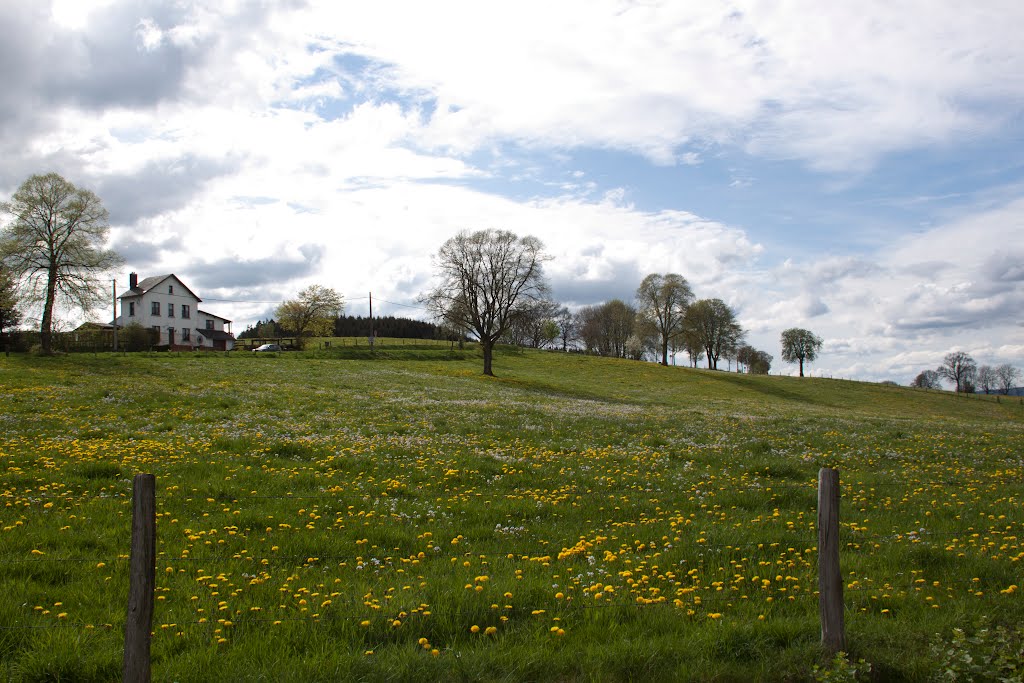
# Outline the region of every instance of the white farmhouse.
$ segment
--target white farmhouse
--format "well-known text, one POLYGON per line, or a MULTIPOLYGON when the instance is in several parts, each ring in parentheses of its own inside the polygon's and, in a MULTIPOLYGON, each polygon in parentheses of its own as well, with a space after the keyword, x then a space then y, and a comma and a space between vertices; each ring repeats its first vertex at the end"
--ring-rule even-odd
POLYGON ((115 322, 120 327, 136 323, 153 330, 157 345, 167 346, 174 350, 206 349, 211 350, 231 350, 234 346, 235 339, 230 330, 230 320, 199 309, 200 298, 173 274, 154 276, 139 281, 137 273, 132 272, 129 277, 129 290, 119 297, 121 304, 121 314, 115 322))

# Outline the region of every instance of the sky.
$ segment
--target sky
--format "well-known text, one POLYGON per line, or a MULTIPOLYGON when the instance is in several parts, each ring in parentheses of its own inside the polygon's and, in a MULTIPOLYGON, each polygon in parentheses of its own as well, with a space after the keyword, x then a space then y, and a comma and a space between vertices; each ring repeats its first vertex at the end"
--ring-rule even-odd
POLYGON ((110 245, 126 259, 117 287, 126 289, 129 275, 176 274, 203 299, 203 309, 232 319, 236 334, 311 283, 332 287, 345 296, 348 314, 365 315, 371 291, 376 315, 426 316, 416 299, 432 285, 436 249, 460 230, 501 229, 540 238, 551 258, 545 270, 556 299, 572 308, 619 298, 630 302, 646 273, 680 273, 700 298, 720 298, 734 308, 751 344, 775 356, 772 372, 794 374, 797 367, 782 362, 778 336, 788 327, 808 328, 825 340, 811 374, 905 384, 955 350, 967 351, 981 364, 1024 363, 1024 4, 1017 0, 672 2, 583 0, 497 2, 163 1, 6 0, 0 11, 0 197, 8 198, 30 174, 54 171, 98 195, 110 213, 110 245))

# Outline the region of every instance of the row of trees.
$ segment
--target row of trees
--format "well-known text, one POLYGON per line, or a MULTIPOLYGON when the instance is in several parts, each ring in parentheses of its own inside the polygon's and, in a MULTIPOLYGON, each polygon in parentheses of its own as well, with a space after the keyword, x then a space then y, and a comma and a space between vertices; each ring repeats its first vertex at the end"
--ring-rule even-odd
MULTIPOLYGON (((484 351, 484 374, 492 374, 492 352, 498 340, 541 348, 559 342, 565 351, 579 343, 587 352, 631 358, 656 357, 667 366, 669 355, 684 349, 694 367, 702 357, 713 370, 724 357, 750 372, 769 372, 773 356, 743 343, 745 334, 732 309, 720 299, 696 299, 688 282, 680 274, 650 274, 639 284, 634 306, 618 299, 572 312, 551 299, 542 264, 549 259, 536 237, 519 237, 508 231, 485 230, 460 233, 443 244, 435 258, 440 284, 421 298, 448 337, 476 336, 484 351)), ((40 343, 43 353, 52 352, 55 307, 61 300, 88 311, 106 298, 103 275, 124 261, 117 253, 104 247, 109 232, 108 213, 96 195, 52 173, 30 176, 0 210, 14 218, 0 233, 0 335, 22 322, 19 302, 41 306, 40 343)), ((280 336, 284 330, 297 337, 338 335, 344 308, 343 297, 332 289, 314 284, 277 308, 275 321, 261 321, 253 333, 258 336, 280 336)), ((959 391, 1009 391, 1020 377, 1020 370, 1009 365, 979 367, 964 351, 948 354, 939 369, 920 372, 911 386, 936 387, 946 378, 959 391)), ((815 361, 823 341, 808 330, 795 328, 784 331, 780 340, 783 361, 798 364, 803 377, 805 361, 815 361)))
MULTIPOLYGON (((364 316, 339 315, 333 322, 333 337, 345 337, 368 336, 372 325, 374 336, 381 337, 419 339, 436 339, 439 335, 439 327, 429 322, 402 317, 386 316, 375 317, 372 321, 364 316)), ((288 329, 274 318, 270 318, 251 325, 238 335, 239 339, 256 338, 271 338, 296 337, 296 330, 288 329)))
POLYGON ((947 380, 954 384, 957 393, 973 393, 979 389, 985 394, 997 392, 1007 394, 1014 388, 1021 377, 1021 370, 1009 364, 1003 364, 996 366, 983 365, 979 367, 970 355, 962 351, 957 351, 946 355, 941 365, 936 370, 925 370, 919 373, 911 383, 911 387, 930 389, 942 389, 942 380, 947 380))
MULTIPOLYGON (((579 348, 589 353, 626 358, 656 357, 666 366, 670 356, 684 349, 694 367, 704 357, 710 369, 717 369, 721 359, 736 360, 738 367, 754 373, 768 373, 773 357, 744 343, 745 333, 732 308, 718 298, 696 300, 686 278, 675 273, 647 275, 636 290, 635 305, 616 299, 572 312, 552 299, 542 270, 547 259, 540 241, 533 237, 519 237, 509 231, 487 230, 474 232, 463 231, 443 244, 435 258, 440 283, 420 299, 444 328, 475 337, 483 349, 485 374, 491 375, 493 347, 498 341, 540 348, 560 343, 562 349, 579 348)), ((815 360, 823 341, 811 332, 795 328, 782 333, 783 360, 799 363, 802 377, 804 362, 815 360)))

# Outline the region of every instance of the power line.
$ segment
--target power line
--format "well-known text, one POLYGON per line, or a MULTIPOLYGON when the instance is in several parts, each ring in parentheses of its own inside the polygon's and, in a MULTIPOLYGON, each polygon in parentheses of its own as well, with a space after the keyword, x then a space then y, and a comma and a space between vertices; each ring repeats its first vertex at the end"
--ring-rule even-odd
MULTIPOLYGON (((266 301, 233 299, 227 299, 207 297, 202 301, 228 303, 257 304, 266 305, 283 303, 280 301, 266 301)), ((426 306, 396 302, 382 299, 378 297, 378 301, 396 306, 426 311, 426 306)), ((343 296, 345 302, 370 300, 370 296, 351 297, 343 296)))
POLYGON ((407 304, 389 301, 378 298, 378 300, 392 305, 421 310, 430 310, 423 306, 407 304))

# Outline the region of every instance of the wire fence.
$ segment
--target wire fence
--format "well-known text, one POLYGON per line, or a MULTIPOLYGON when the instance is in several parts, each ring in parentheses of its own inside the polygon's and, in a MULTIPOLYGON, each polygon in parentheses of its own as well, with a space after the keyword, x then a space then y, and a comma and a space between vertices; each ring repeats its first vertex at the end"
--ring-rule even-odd
MULTIPOLYGON (((739 604, 757 604, 763 614, 815 599, 821 608, 823 648, 833 653, 841 648, 846 636, 841 613, 853 609, 887 612, 892 601, 919 595, 926 600, 944 590, 982 594, 995 586, 989 579, 940 584, 924 580, 924 569, 909 569, 893 574, 887 582, 844 578, 838 571, 841 554, 862 551, 863 546, 897 543, 939 548, 954 542, 976 542, 1001 535, 998 530, 969 527, 935 530, 923 528, 870 533, 855 522, 823 521, 822 506, 829 506, 820 475, 818 481, 777 481, 753 474, 752 478, 724 485, 706 478, 693 481, 687 493, 697 493, 710 501, 718 493, 771 495, 763 502, 770 506, 778 492, 797 491, 817 494, 818 518, 797 529, 780 529, 759 540, 722 543, 703 535, 718 530, 714 516, 680 533, 685 539, 605 547, 593 542, 582 551, 593 551, 592 557, 576 552, 565 558, 556 556, 577 548, 537 538, 526 544, 499 545, 500 553, 489 560, 585 562, 602 552, 621 551, 635 557, 657 555, 670 550, 680 554, 672 568, 698 565, 709 557, 733 554, 774 558, 781 552, 802 555, 803 565, 795 571, 799 576, 774 577, 767 586, 743 575, 740 582, 728 582, 724 564, 706 577, 717 576, 724 580, 685 585, 683 576, 655 591, 641 592, 591 589, 578 584, 560 598, 523 605, 507 604, 494 613, 504 618, 520 620, 555 615, 567 621, 581 615, 622 611, 667 610, 687 619, 721 618, 721 613, 739 604), (825 606, 832 596, 839 600, 838 623, 826 627, 832 618, 825 606), (825 558, 835 553, 835 576, 827 577, 825 558), (807 556, 817 554, 819 565, 816 577, 807 556)), ((151 637, 166 631, 178 636, 198 630, 222 641, 227 634, 288 624, 316 628, 350 621, 364 627, 372 621, 385 630, 393 614, 416 614, 419 608, 407 599, 397 599, 368 613, 367 603, 351 595, 309 609, 309 614, 295 615, 293 605, 249 604, 248 610, 220 608, 203 617, 179 599, 165 602, 155 579, 156 565, 166 566, 169 576, 194 566, 216 577, 215 567, 287 567, 289 573, 309 569, 350 566, 367 567, 367 552, 324 552, 322 547, 271 555, 248 548, 190 555, 184 547, 180 556, 170 556, 153 546, 148 567, 139 568, 140 542, 135 538, 140 524, 138 477, 154 477, 140 474, 133 483, 133 533, 130 553, 96 553, 88 555, 47 555, 42 551, 0 553, 0 567, 30 572, 41 567, 71 570, 91 563, 114 574, 129 575, 128 613, 96 621, 72 620, 36 606, 28 620, 0 625, 0 632, 61 630, 96 631, 125 630, 125 668, 133 657, 148 669, 151 637), (136 627, 132 604, 148 601, 149 613, 141 627, 136 627), (149 573, 149 583, 139 588, 138 576, 149 573)), ((242 494, 223 501, 223 490, 183 494, 166 491, 159 511, 153 503, 149 518, 141 520, 155 537, 157 519, 174 515, 174 521, 204 525, 211 521, 192 509, 201 501, 232 505, 273 501, 313 501, 330 506, 342 500, 326 491, 311 494, 306 490, 275 495, 242 494)), ((963 483, 945 479, 935 479, 911 483, 894 481, 836 483, 832 494, 864 502, 866 494, 886 495, 887 490, 916 495, 963 483)), ((378 574, 373 581, 363 577, 353 582, 373 594, 392 582, 403 562, 421 558, 408 546, 403 552, 400 545, 394 548, 376 548, 377 554, 394 553, 375 568, 378 574)), ((458 603, 441 608, 447 621, 479 619, 483 607, 458 603)), ((31 496, 26 505, 33 509, 69 499, 66 490, 63 494, 31 496)), ((105 490, 102 499, 128 500, 128 491, 105 490)), ((475 552, 472 541, 464 540, 454 553, 470 556, 475 552)), ((593 578, 599 584, 612 577, 607 572, 593 578)), ((768 565, 763 571, 774 572, 777 565, 768 565)), ((481 545, 493 553, 494 543, 481 545)), ((440 545, 430 547, 441 557, 440 545)), ((152 484, 149 495, 156 498, 152 484)))

